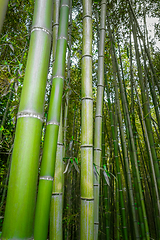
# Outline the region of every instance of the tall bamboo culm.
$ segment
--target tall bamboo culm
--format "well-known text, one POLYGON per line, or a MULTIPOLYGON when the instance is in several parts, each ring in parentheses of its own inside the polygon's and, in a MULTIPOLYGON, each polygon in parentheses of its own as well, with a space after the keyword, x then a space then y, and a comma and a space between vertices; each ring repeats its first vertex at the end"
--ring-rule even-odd
MULTIPOLYGON (((50 230, 49 234, 50 240, 54 240, 54 239, 58 240, 62 240, 62 212, 63 206, 62 202, 63 182, 63 141, 62 120, 62 108, 61 110, 60 125, 59 129, 56 156, 55 171, 53 184, 51 201, 50 214, 50 226, 49 230, 50 230)), ((54 71, 54 66, 56 50, 58 34, 59 22, 60 1, 61 0, 54 0, 53 11, 53 50, 52 48, 53 55, 53 69, 54 71)))
POLYGON ((53 0, 45 1, 43 0, 35 1, 35 5, 30 44, 26 69, 25 74, 18 115, 17 116, 17 124, 12 159, 12 163, 9 182, 7 201, 4 221, 2 233, 2 239, 30 239, 33 235, 33 224, 35 207, 37 183, 38 171, 38 165, 40 146, 43 117, 43 111, 45 91, 46 82, 48 70, 50 52, 52 19, 52 10, 53 0))
POLYGON ((94 209, 93 188, 93 110, 92 87, 92 0, 83 0, 83 35, 82 58, 82 84, 81 89, 82 105, 81 140, 81 198, 81 235, 80 239, 83 240, 85 239, 90 240, 94 240, 94 212, 93 214, 94 209))
POLYGON ((36 210, 35 216, 34 237, 35 240, 47 239, 49 219, 52 188, 54 174, 56 154, 58 136, 58 132, 60 123, 60 118, 61 106, 63 90, 63 84, 65 69, 65 62, 67 42, 68 23, 69 9, 69 0, 62 0, 61 2, 60 17, 57 43, 55 60, 53 74, 52 88, 51 93, 48 114, 46 130, 44 145, 40 176, 38 192, 36 210))
MULTIPOLYGON (((105 30, 106 22, 106 0, 102 0, 101 3, 101 11, 100 32, 99 48, 98 59, 98 76, 97 93, 96 112, 95 119, 95 123, 94 144, 94 164, 100 167, 101 163, 102 151, 102 113, 103 105, 104 85, 104 56, 105 42, 106 28, 105 30)), ((97 240, 98 238, 99 218, 99 186, 100 182, 99 175, 98 175, 96 180, 96 177, 94 177, 94 239, 97 240)), ((96 169, 99 171, 99 168, 96 169)))

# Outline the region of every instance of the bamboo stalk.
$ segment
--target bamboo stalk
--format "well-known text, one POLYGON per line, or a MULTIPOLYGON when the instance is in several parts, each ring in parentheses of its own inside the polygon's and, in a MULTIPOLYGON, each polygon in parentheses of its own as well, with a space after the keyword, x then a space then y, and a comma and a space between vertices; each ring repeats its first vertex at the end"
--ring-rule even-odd
POLYGON ((82 111, 81 134, 81 192, 81 240, 87 239, 88 240, 94 240, 94 217, 93 213, 94 209, 93 188, 93 110, 92 87, 92 0, 83 0, 83 36, 82 57, 82 84, 81 88, 82 106, 82 111))
POLYGON ((30 239, 33 235, 33 225, 35 206, 38 171, 38 164, 40 147, 42 123, 43 121, 43 110, 45 91, 46 82, 48 70, 50 52, 51 34, 52 7, 53 1, 48 1, 40 0, 35 2, 35 6, 32 27, 30 44, 24 81, 17 120, 17 124, 14 145, 8 191, 6 208, 2 234, 2 239, 30 239))
POLYGON ((37 200, 36 211, 35 216, 34 239, 36 240, 47 239, 50 207, 50 203, 51 199, 53 178, 54 174, 56 153, 58 134, 59 127, 60 121, 60 114, 62 98, 63 88, 63 82, 65 70, 65 61, 67 41, 68 22, 69 8, 69 0, 62 0, 61 4, 58 37, 57 44, 55 60, 53 73, 53 77, 51 94, 48 113, 47 123, 43 154, 41 168, 37 200))
POLYGON ((59 130, 57 147, 56 158, 55 169, 54 180, 53 185, 51 202, 50 219, 50 240, 62 240, 62 217, 63 207, 62 203, 63 185, 63 140, 62 121, 62 108, 61 111, 61 117, 59 130))
MULTIPOLYGON (((103 103, 104 83, 104 55, 105 41, 105 37, 106 7, 106 0, 102 0, 101 3, 101 11, 100 32, 99 50, 98 57, 98 75, 97 94, 96 111, 95 122, 94 143, 94 164, 100 167, 101 163, 102 142, 102 115, 103 103)), ((99 217, 99 187, 100 181, 99 176, 98 174, 97 179, 94 176, 94 240, 98 240, 99 217)), ((97 169, 98 173, 101 170, 97 169)))

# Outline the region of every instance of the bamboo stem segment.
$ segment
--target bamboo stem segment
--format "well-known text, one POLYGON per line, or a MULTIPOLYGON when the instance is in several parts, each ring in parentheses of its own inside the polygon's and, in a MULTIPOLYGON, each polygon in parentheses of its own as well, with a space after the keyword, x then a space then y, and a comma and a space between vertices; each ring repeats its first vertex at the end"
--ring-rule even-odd
POLYGON ((92 87, 92 0, 86 0, 88 1, 83 0, 83 36, 82 59, 82 85, 81 90, 82 96, 82 121, 81 126, 82 130, 81 141, 82 144, 81 149, 81 240, 83 239, 94 240, 94 230, 93 209, 94 205, 93 198, 93 110, 92 87))

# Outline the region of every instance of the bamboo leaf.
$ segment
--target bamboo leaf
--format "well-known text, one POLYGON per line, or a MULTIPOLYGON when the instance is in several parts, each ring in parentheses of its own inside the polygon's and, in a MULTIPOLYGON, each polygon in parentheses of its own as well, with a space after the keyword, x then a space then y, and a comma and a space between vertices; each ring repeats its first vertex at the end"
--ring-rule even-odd
POLYGON ((80 173, 78 166, 74 160, 73 159, 73 164, 77 172, 80 173))
POLYGON ((77 164, 78 166, 78 160, 75 156, 75 161, 77 164))
POLYGON ((73 146, 73 140, 71 140, 69 146, 69 147, 70 152, 73 146))
POLYGON ((67 171, 70 163, 70 159, 69 157, 68 161, 65 171, 63 173, 64 175, 67 171))
POLYGON ((9 45, 13 52, 14 52, 14 48, 12 44, 9 44, 9 45))
POLYGON ((109 185, 107 186, 110 186, 109 179, 109 178, 105 170, 104 169, 103 174, 105 179, 107 184, 109 185))

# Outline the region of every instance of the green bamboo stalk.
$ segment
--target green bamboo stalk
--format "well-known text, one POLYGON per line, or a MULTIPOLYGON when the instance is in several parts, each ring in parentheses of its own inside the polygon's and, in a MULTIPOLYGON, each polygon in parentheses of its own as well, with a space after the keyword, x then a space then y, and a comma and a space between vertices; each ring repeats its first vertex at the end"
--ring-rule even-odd
POLYGON ((59 126, 60 122, 60 114, 62 98, 63 88, 63 82, 65 70, 65 61, 67 41, 68 20, 69 10, 69 0, 62 0, 61 4, 58 37, 57 44, 55 61, 54 65, 52 87, 49 106, 47 122, 46 133, 45 137, 43 154, 41 168, 38 193, 35 217, 34 238, 36 240, 47 239, 50 207, 51 196, 52 192, 52 185, 54 173, 57 143, 59 126))
POLYGON ((83 35, 82 58, 82 84, 81 88, 82 106, 82 111, 81 134, 81 192, 81 235, 80 239, 83 240, 85 239, 90 240, 94 240, 94 210, 93 187, 93 110, 92 87, 92 0, 83 0, 83 35))
POLYGON ((48 70, 50 52, 52 8, 53 0, 48 1, 40 0, 35 2, 35 7, 32 27, 30 44, 28 57, 23 87, 17 119, 17 124, 13 152, 12 157, 12 161, 9 184, 6 208, 2 234, 2 239, 30 239, 33 235, 33 225, 37 184, 39 152, 40 149, 41 133, 43 117, 43 110, 45 91, 46 82, 48 70))
MULTIPOLYGON (((70 0, 70 14, 69 12, 70 17, 69 28, 68 36, 69 34, 68 39, 68 46, 69 46, 68 50, 68 54, 67 71, 67 84, 71 83, 70 82, 70 74, 71 70, 70 72, 71 58, 71 53, 72 35, 71 37, 72 31, 72 0, 70 0)), ((65 156, 66 143, 67 139, 66 141, 67 125, 68 113, 69 99, 70 91, 67 91, 65 103, 64 118, 64 154, 65 156)))
MULTIPOLYGON (((62 204, 63 180, 63 160, 62 162, 63 157, 63 153, 62 128, 62 108, 61 106, 61 111, 60 124, 58 136, 57 150, 56 155, 55 172, 52 190, 52 194, 50 212, 50 226, 49 231, 50 229, 50 233, 49 235, 51 240, 53 239, 61 240, 62 238, 62 208, 63 208, 62 204)), ((59 18, 60 0, 54 0, 53 11, 53 50, 52 48, 53 54, 53 69, 54 71, 54 66, 56 50, 58 34, 59 20, 59 18)))
POLYGON ((5 17, 7 9, 8 3, 9 0, 0 0, 0 34, 3 26, 3 24, 5 17))
MULTIPOLYGON (((102 142, 102 114, 103 104, 104 84, 104 55, 105 41, 105 37, 106 33, 105 32, 106 12, 106 0, 102 0, 101 3, 101 11, 100 32, 99 48, 98 59, 98 74, 97 95, 96 109, 95 122, 94 143, 94 164, 100 167, 101 163, 102 142)), ((96 180, 96 177, 94 177, 94 240, 98 240, 99 217, 99 186, 100 182, 99 175, 98 175, 96 180)), ((98 173, 101 170, 97 169, 98 173)))
MULTIPOLYGON (((110 217, 109 202, 109 188, 105 180, 104 185, 104 203, 105 207, 104 205, 105 211, 105 227, 106 239, 110 239, 110 231, 109 227, 110 229, 109 222, 110 217)), ((102 161, 104 166, 104 164, 106 165, 107 163, 105 155, 105 133, 107 132, 106 129, 106 124, 104 115, 103 114, 102 131, 102 161)), ((109 138, 108 139, 109 141, 109 138)))
POLYGON ((53 0, 53 42, 52 46, 53 50, 52 48, 53 56, 53 68, 54 70, 54 66, 56 53, 57 40, 58 36, 59 20, 60 3, 60 0, 53 0))
POLYGON ((62 214, 63 208, 62 204, 63 184, 63 140, 62 121, 62 109, 61 112, 61 117, 59 130, 58 139, 56 156, 55 171, 54 180, 53 185, 51 202, 50 219, 50 240, 62 240, 62 214))

